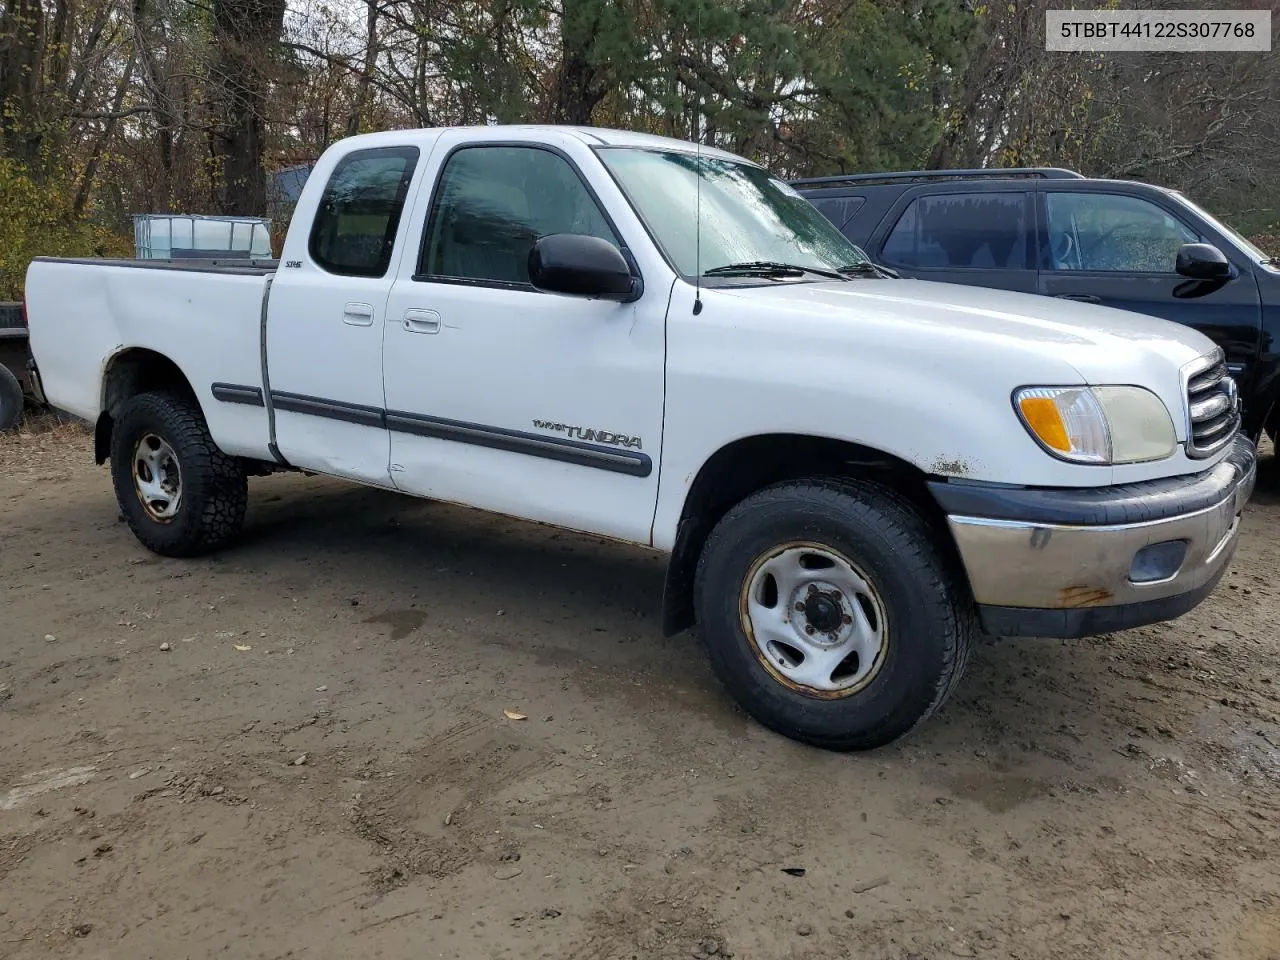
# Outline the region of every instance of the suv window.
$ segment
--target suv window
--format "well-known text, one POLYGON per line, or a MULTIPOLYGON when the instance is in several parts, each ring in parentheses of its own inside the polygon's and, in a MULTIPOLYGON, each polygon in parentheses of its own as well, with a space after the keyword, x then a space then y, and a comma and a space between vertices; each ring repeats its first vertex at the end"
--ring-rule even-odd
POLYGON ((909 204, 885 241, 881 255, 886 263, 912 268, 994 269, 1028 269, 1028 234, 1026 193, 939 194, 918 197, 909 204))
POLYGON ((313 224, 309 242, 309 254, 319 266, 330 273, 366 277, 382 277, 388 268, 405 199, 419 153, 415 147, 394 147, 353 152, 340 160, 325 187, 313 224))
POLYGON ((418 268, 419 279, 436 277, 528 285, 528 256, 536 239, 556 233, 586 234, 621 245, 577 171, 557 153, 531 146, 477 146, 460 148, 446 161, 428 220, 418 268))
POLYGON ((1173 273, 1178 248, 1186 243, 1196 242, 1199 238, 1192 230, 1155 204, 1143 199, 1115 194, 1047 192, 1045 196, 1051 268, 1060 271, 1097 271, 1173 273))
POLYGON ((826 198, 807 198, 822 214, 838 228, 843 229, 857 211, 866 202, 864 197, 828 197, 826 198))

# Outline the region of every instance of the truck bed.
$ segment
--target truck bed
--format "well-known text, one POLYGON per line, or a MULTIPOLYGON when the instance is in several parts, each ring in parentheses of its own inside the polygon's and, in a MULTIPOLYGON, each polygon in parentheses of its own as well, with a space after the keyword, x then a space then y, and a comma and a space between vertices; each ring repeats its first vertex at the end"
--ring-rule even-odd
POLYGON ((211 386, 222 381, 261 389, 263 382, 262 329, 265 294, 275 270, 275 261, 221 260, 169 260, 36 258, 27 274, 26 297, 31 323, 30 342, 45 393, 51 405, 90 422, 113 407, 115 392, 128 388, 129 369, 143 354, 158 354, 177 366, 202 404, 214 438, 227 454, 268 459, 269 428, 264 407, 215 401, 211 386))

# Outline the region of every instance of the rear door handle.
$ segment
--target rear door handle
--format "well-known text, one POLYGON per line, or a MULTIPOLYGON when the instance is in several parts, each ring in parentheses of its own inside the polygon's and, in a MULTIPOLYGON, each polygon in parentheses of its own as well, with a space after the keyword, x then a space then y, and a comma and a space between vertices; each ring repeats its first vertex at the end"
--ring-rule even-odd
POLYGON ((344 305, 343 316, 343 322, 350 325, 359 326, 371 326, 373 322, 374 311, 371 304, 357 302, 350 302, 344 305))
POLYGON ((405 331, 410 333, 437 334, 441 328, 441 317, 437 312, 432 310, 412 308, 405 312, 402 322, 402 326, 405 331))
POLYGON ((1085 294, 1069 294, 1066 293, 1054 295, 1058 298, 1090 303, 1099 303, 1101 298, 1095 295, 1085 294))

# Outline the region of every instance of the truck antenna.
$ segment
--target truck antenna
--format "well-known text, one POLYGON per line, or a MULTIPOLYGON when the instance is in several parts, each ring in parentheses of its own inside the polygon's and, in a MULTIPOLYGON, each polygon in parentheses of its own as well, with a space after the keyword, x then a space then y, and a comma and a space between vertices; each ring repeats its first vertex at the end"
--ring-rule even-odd
MULTIPOLYGON (((700 263, 701 248, 700 231, 701 212, 700 208, 701 166, 701 144, 699 139, 695 152, 695 180, 696 192, 695 215, 695 300, 693 306, 693 314, 697 315, 701 313, 703 305, 701 300, 700 291, 701 270, 700 263)), ((698 129, 698 135, 700 139, 702 130, 698 129)))
MULTIPOLYGON (((701 239, 700 235, 701 219, 701 184, 702 172, 701 161, 702 131, 701 104, 703 94, 699 91, 695 99, 694 119, 695 129, 695 188, 696 192, 695 211, 695 299, 692 312, 695 316, 700 314, 703 308, 700 294, 701 268, 701 239)), ((695 12, 696 27, 698 42, 702 41, 702 3, 699 2, 695 12)))

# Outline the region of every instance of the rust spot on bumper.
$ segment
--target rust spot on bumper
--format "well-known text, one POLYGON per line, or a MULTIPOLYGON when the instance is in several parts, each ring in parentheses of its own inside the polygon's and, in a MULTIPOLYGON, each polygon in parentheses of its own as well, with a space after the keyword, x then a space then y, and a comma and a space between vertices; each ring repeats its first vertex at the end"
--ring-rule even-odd
POLYGON ((1102 588, 1079 585, 1064 588, 1058 593, 1056 606, 1062 608, 1074 608, 1103 605, 1114 598, 1114 592, 1102 588))

